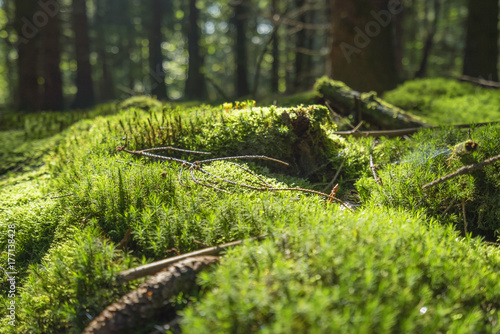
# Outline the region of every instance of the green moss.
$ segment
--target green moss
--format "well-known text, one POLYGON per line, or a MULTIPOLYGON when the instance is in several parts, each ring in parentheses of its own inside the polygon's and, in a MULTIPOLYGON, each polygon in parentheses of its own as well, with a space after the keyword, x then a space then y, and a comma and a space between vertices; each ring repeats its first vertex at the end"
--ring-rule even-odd
MULTIPOLYGON (((410 145, 398 154, 399 158, 382 165, 378 172, 384 187, 379 187, 368 177, 361 179, 358 183, 358 189, 364 194, 371 191, 373 202, 393 207, 403 207, 407 209, 425 209, 427 213, 446 223, 453 222, 460 230, 464 231, 464 209, 466 213, 467 231, 490 238, 500 235, 500 212, 498 207, 500 188, 500 171, 497 163, 485 167, 470 174, 466 174, 423 191, 422 186, 464 166, 480 162, 500 153, 500 145, 498 139, 500 135, 500 126, 496 125, 475 128, 472 132, 472 138, 480 145, 474 153, 463 155, 453 154, 452 147, 468 138, 467 131, 457 129, 431 130, 421 131, 412 138, 410 145)), ((380 159, 374 158, 380 162, 384 161, 380 150, 380 159)))
POLYGON ((428 224, 420 217, 395 211, 372 208, 349 215, 332 208, 313 205, 305 211, 276 219, 278 227, 267 241, 247 245, 229 252, 215 273, 201 276, 207 293, 198 304, 184 311, 183 331, 191 333, 304 333, 393 333, 446 332, 462 333, 498 331, 499 287, 496 272, 500 266, 500 254, 497 249, 489 249, 472 240, 460 240, 450 228, 442 228, 432 223, 428 224))
POLYGON ((419 79, 407 82, 394 90, 384 94, 384 99, 389 102, 412 113, 418 115, 433 125, 456 124, 463 124, 476 123, 500 120, 500 95, 497 90, 492 90, 475 86, 469 83, 462 83, 455 80, 440 78, 433 79, 419 79))
POLYGON ((162 103, 155 98, 147 96, 135 96, 127 99, 120 103, 119 102, 118 109, 140 109, 145 111, 160 110, 162 109, 162 103))

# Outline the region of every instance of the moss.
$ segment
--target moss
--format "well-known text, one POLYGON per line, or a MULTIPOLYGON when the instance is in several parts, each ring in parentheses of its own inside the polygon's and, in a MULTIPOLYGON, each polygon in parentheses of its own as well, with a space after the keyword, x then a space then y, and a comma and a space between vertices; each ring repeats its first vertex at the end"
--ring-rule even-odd
POLYGON ((162 106, 162 103, 156 99, 148 96, 135 96, 127 99, 118 104, 118 109, 140 109, 146 111, 161 110, 162 106))
POLYGON ((492 121, 498 121, 500 118, 500 95, 497 91, 475 86, 469 83, 465 83, 450 79, 438 78, 431 79, 419 79, 406 82, 394 90, 384 94, 384 99, 389 102, 412 113, 418 115, 433 125, 458 124, 478 123, 492 121))
POLYGON ((279 226, 268 240, 230 251, 216 272, 203 275, 202 280, 206 293, 199 303, 185 310, 182 322, 183 331, 193 333, 296 333, 301 332, 324 333, 393 333, 442 332, 468 333, 473 332, 496 332, 500 329, 497 315, 500 307, 496 272, 500 266, 500 253, 495 249, 489 249, 476 241, 457 239, 457 235, 449 229, 424 221, 425 218, 397 211, 372 208, 348 215, 332 208, 313 205, 301 213, 276 219, 275 224, 279 226))

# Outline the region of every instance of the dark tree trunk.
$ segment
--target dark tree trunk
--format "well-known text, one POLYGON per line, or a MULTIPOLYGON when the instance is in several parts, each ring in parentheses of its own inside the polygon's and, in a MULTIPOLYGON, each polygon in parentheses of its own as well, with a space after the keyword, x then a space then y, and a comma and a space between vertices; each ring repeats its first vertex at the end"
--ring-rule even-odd
POLYGON ((39 72, 38 68, 39 58, 39 28, 34 23, 33 18, 37 9, 30 0, 16 0, 15 5, 15 18, 14 27, 18 36, 18 41, 14 46, 17 50, 18 55, 17 62, 18 75, 17 104, 17 108, 22 111, 32 112, 40 109, 40 89, 38 81, 39 72))
POLYGON ((306 26, 313 16, 312 10, 306 8, 307 4, 307 0, 296 0, 295 2, 297 10, 302 11, 298 18, 297 31, 295 38, 295 44, 296 48, 295 57, 295 74, 293 86, 295 91, 300 91, 304 89, 310 88, 311 80, 311 73, 312 61, 311 56, 306 53, 313 45, 313 37, 310 31, 306 30, 306 26))
POLYGON ((203 72, 204 58, 202 55, 200 45, 200 27, 198 26, 199 10, 196 6, 196 0, 190 0, 189 5, 189 15, 188 38, 188 52, 189 56, 188 73, 185 89, 185 97, 188 99, 192 99, 203 100, 207 98, 207 93, 205 77, 203 72))
POLYGON ((394 16, 399 14, 403 8, 400 3, 387 0, 362 0, 356 1, 332 0, 332 30, 333 34, 330 59, 331 63, 331 75, 334 79, 343 81, 356 90, 363 91, 373 90, 380 92, 394 88, 398 82, 398 77, 396 68, 392 26, 394 16))
MULTIPOLYGON (((280 65, 279 56, 280 55, 279 48, 279 40, 278 27, 275 26, 273 39, 272 44, 272 59, 273 57, 271 72, 271 92, 275 93, 279 91, 279 69, 280 65)), ((280 15, 279 6, 279 0, 272 0, 271 4, 272 8, 273 21, 276 26, 278 19, 278 15, 280 15)))
POLYGON ((76 81, 77 91, 76 96, 72 104, 72 108, 85 108, 93 106, 95 103, 92 75, 92 70, 90 62, 90 43, 88 22, 86 0, 73 0, 72 4, 73 10, 73 25, 77 68, 76 81))
POLYGON ((422 78, 426 76, 427 72, 428 64, 428 60, 432 49, 434 44, 434 37, 436 33, 439 19, 440 11, 440 0, 434 0, 434 19, 430 25, 429 32, 428 30, 427 35, 422 53, 422 56, 419 68, 415 74, 415 78, 422 78))
POLYGON ((150 2, 151 20, 149 30, 149 74, 151 86, 151 94, 161 100, 168 100, 167 89, 165 81, 166 74, 163 65, 164 58, 162 52, 161 44, 163 40, 162 30, 162 22, 164 17, 166 5, 164 0, 149 0, 150 2))
POLYGON ((235 56, 236 74, 235 78, 236 94, 239 97, 245 96, 250 94, 250 90, 248 80, 248 61, 247 40, 246 35, 248 19, 248 15, 250 2, 249 0, 234 0, 234 15, 233 20, 236 32, 235 43, 235 56))
POLYGON ((60 68, 61 56, 61 30, 59 12, 59 8, 54 7, 54 16, 48 20, 46 26, 41 29, 41 46, 42 68, 42 73, 44 80, 44 90, 42 102, 42 110, 62 110, 64 106, 62 76, 60 68))
POLYGON ((499 35, 498 26, 499 0, 484 0, 478 1, 468 0, 468 11, 466 43, 464 59, 463 74, 468 76, 481 78, 493 81, 498 81, 498 67, 497 67, 499 51, 498 50, 498 41, 499 35))
POLYGON ((107 9, 103 0, 96 0, 95 28, 97 33, 96 39, 96 47, 101 67, 101 76, 99 94, 99 101, 107 101, 115 99, 114 80, 110 68, 108 55, 106 51, 105 26, 105 20, 106 14, 112 14, 107 9))

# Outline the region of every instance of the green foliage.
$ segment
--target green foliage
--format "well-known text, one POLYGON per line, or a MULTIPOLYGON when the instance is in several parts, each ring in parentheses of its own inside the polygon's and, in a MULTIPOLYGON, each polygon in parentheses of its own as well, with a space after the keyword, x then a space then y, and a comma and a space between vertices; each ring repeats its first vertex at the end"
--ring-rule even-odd
MULTIPOLYGON (((464 230, 464 220, 462 202, 465 206, 466 218, 468 225, 467 230, 476 234, 489 236, 500 235, 500 212, 498 206, 500 199, 500 171, 498 163, 492 164, 470 174, 463 175, 423 191, 422 186, 464 166, 480 162, 500 153, 500 125, 479 127, 472 131, 472 139, 479 143, 479 148, 474 153, 461 156, 453 153, 453 146, 467 139, 468 134, 463 130, 454 129, 432 130, 422 131, 413 136, 410 145, 399 154, 400 158, 389 162, 379 170, 378 174, 382 181, 384 187, 379 187, 368 177, 361 179, 357 185, 364 198, 368 197, 367 193, 372 192, 371 197, 374 202, 393 207, 403 207, 407 209, 417 209, 424 208, 426 212, 444 222, 453 222, 459 229, 464 230)), ((374 158, 383 164, 382 149, 378 152, 380 159, 374 158)))
POLYGON ((463 124, 476 123, 500 120, 500 95, 497 90, 492 90, 475 86, 469 83, 462 83, 455 80, 440 78, 433 79, 419 79, 406 82, 394 90, 384 94, 384 99, 387 101, 421 117, 433 125, 456 124, 463 124))
POLYGON ((198 304, 185 310, 182 322, 184 332, 193 333, 417 333, 451 332, 455 333, 496 332, 500 331, 499 312, 500 308, 497 272, 500 267, 500 254, 497 249, 488 249, 477 241, 458 239, 452 229, 425 222, 425 218, 396 211, 373 208, 358 211, 351 215, 328 206, 312 205, 299 214, 277 217, 274 233, 263 243, 253 243, 229 252, 215 273, 202 275, 201 281, 207 292, 198 304))

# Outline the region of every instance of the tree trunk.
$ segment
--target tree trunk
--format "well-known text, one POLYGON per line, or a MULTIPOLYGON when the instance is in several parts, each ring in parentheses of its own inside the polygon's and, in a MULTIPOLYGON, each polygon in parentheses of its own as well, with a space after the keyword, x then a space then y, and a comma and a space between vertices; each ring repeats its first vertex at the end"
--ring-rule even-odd
POLYGON ((99 94, 99 99, 101 102, 114 100, 116 96, 114 89, 115 88, 112 73, 110 69, 108 55, 106 51, 105 26, 105 20, 106 14, 112 14, 107 9, 103 0, 96 0, 95 7, 96 5, 95 24, 97 34, 96 39, 96 45, 101 67, 101 76, 99 94))
POLYGON ((185 87, 185 97, 188 99, 192 99, 203 100, 207 98, 207 91, 205 77, 203 71, 204 58, 201 52, 200 43, 200 29, 198 25, 199 14, 199 10, 196 6, 196 0, 190 0, 189 5, 189 19, 188 34, 188 52, 189 56, 188 71, 188 75, 185 87))
POLYGON ((279 6, 279 0, 272 0, 271 4, 272 10, 273 20, 275 27, 273 33, 274 35, 272 43, 272 59, 273 57, 271 72, 271 92, 276 94, 279 90, 279 71, 280 63, 279 58, 280 54, 279 49, 279 32, 278 34, 279 27, 276 27, 276 24, 278 24, 278 15, 280 15, 279 6))
POLYGON ((95 102, 92 77, 92 70, 90 62, 90 43, 88 22, 86 0, 73 0, 72 4, 73 10, 73 23, 75 46, 77 69, 76 80, 77 92, 71 108, 87 108, 93 106, 95 102))
POLYGON ((306 51, 311 49, 313 45, 314 36, 312 36, 311 32, 306 30, 306 25, 312 20, 313 16, 312 10, 306 8, 308 0, 296 0, 295 2, 297 10, 302 11, 298 18, 298 25, 296 28, 297 32, 295 37, 295 74, 293 86, 295 91, 300 91, 304 89, 308 89, 312 86, 311 77, 312 60, 310 55, 306 54, 306 51))
POLYGON ((398 78, 395 61, 395 54, 392 28, 394 16, 399 14, 403 8, 400 3, 388 0, 362 0, 356 1, 332 0, 332 30, 333 34, 330 57, 331 65, 331 75, 334 79, 343 81, 356 90, 363 91, 375 90, 381 92, 394 88, 398 82, 398 78))
POLYGON ((498 50, 498 41, 499 37, 498 24, 499 3, 498 0, 486 0, 478 1, 468 0, 468 12, 466 42, 464 59, 463 74, 468 76, 481 78, 493 81, 498 81, 498 67, 497 67, 499 51, 498 50))
POLYGON ((236 94, 239 97, 245 96, 250 94, 250 90, 248 80, 248 57, 246 31, 247 29, 248 16, 250 1, 248 0, 236 0, 234 3, 234 13, 233 22, 236 31, 235 44, 235 54, 236 76, 235 78, 236 94))
POLYGON ((55 110, 59 111, 64 108, 62 75, 60 70, 61 54, 61 28, 60 23, 59 8, 54 7, 54 16, 48 20, 46 26, 41 29, 41 46, 42 68, 42 74, 44 78, 44 90, 42 102, 42 110, 55 110))
POLYGON ((164 0, 150 0, 150 9, 152 17, 149 32, 149 74, 151 85, 151 94, 162 100, 168 100, 167 89, 165 81, 166 74, 163 65, 164 58, 162 52, 161 44, 163 40, 162 27, 162 23, 165 12, 166 5, 164 0))
POLYGON ((22 111, 32 112, 40 109, 40 88, 38 83, 39 41, 39 29, 34 23, 34 15, 37 9, 30 0, 16 0, 15 5, 15 18, 14 27, 18 36, 18 41, 14 46, 17 50, 18 56, 17 60, 18 78, 17 101, 18 101, 17 108, 22 111))
POLYGON ((415 78, 422 78, 426 76, 427 72, 428 64, 428 60, 432 49, 434 44, 434 37, 436 33, 439 20, 440 10, 440 0, 434 0, 434 19, 430 25, 429 32, 428 30, 427 35, 422 53, 422 56, 419 68, 415 74, 415 78))

